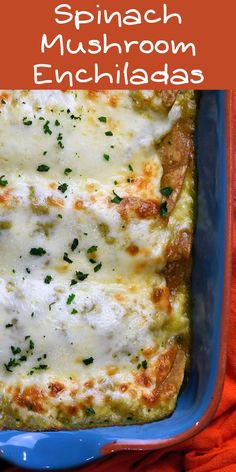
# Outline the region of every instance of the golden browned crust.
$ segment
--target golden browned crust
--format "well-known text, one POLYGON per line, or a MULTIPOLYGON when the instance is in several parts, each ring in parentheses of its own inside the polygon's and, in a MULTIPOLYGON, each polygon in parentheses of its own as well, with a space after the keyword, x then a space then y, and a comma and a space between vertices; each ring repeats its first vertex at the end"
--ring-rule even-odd
POLYGON ((167 205, 168 213, 170 213, 174 207, 181 191, 190 160, 192 160, 194 155, 193 132, 193 128, 191 120, 189 119, 180 119, 173 127, 170 133, 166 136, 158 147, 158 151, 163 168, 163 176, 161 182, 161 188, 166 188, 170 187, 173 191, 167 200, 167 205))

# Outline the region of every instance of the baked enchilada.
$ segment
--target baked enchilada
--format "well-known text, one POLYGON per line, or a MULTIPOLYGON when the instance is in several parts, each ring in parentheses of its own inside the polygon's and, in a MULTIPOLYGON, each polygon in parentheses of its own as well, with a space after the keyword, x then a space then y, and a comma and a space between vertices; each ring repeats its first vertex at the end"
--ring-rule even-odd
POLYGON ((193 137, 196 106, 193 92, 151 91, 0 91, 0 244, 1 252, 0 285, 0 428, 32 430, 73 429, 104 425, 140 423, 161 419, 173 412, 188 362, 190 345, 189 286, 194 207, 194 152, 193 137))

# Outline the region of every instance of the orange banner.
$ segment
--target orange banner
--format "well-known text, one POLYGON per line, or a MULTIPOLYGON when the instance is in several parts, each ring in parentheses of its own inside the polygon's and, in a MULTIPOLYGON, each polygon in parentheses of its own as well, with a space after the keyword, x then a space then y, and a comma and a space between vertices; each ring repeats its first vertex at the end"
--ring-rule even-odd
POLYGON ((226 0, 222 2, 210 0, 168 0, 164 2, 157 0, 112 0, 65 0, 65 4, 57 0, 2 0, 1 5, 0 50, 1 57, 0 88, 14 89, 59 89, 78 88, 82 89, 123 88, 155 88, 212 89, 236 88, 236 76, 234 64, 234 26, 236 10, 236 0, 226 0))

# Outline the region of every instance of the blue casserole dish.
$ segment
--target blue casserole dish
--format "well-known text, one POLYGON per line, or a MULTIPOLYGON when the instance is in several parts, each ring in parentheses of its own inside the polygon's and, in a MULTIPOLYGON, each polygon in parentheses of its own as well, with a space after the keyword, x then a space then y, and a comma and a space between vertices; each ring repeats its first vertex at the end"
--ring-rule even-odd
POLYGON ((200 101, 196 137, 198 184, 197 209, 197 221, 194 248, 194 261, 192 283, 192 331, 193 335, 192 346, 192 364, 188 381, 179 398, 176 410, 171 417, 158 422, 135 426, 106 427, 72 432, 55 432, 31 433, 16 431, 0 431, 0 453, 2 458, 22 467, 37 469, 55 469, 72 467, 82 465, 113 451, 125 449, 156 449, 175 444, 192 436, 205 427, 213 416, 219 401, 223 384, 227 336, 227 320, 229 316, 231 257, 232 203, 232 122, 231 118, 232 106, 232 98, 230 92, 220 91, 202 91, 200 101))

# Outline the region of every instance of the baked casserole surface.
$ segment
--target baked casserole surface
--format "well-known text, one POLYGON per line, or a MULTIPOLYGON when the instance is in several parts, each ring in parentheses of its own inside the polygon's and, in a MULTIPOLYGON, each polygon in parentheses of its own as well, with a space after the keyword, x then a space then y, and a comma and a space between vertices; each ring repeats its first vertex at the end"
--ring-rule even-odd
POLYGON ((0 91, 0 242, 1 254, 0 279, 0 428, 30 430, 75 429, 104 425, 143 423, 163 418, 173 412, 189 360, 190 343, 189 288, 194 212, 194 133, 196 106, 193 92, 153 91, 0 91))

